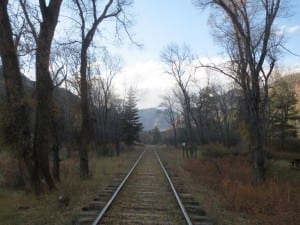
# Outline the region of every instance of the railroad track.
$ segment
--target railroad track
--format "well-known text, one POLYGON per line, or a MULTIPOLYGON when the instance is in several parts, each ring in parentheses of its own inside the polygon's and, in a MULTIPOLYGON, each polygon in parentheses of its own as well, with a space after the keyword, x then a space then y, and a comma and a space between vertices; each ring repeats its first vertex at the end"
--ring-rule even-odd
POLYGON ((127 174, 123 174, 117 178, 86 207, 84 207, 76 224, 79 225, 118 225, 141 224, 174 225, 178 224, 199 225, 210 225, 211 223, 198 203, 194 201, 191 195, 186 192, 182 183, 176 174, 171 173, 161 160, 159 156, 153 148, 150 147, 141 154, 127 174))

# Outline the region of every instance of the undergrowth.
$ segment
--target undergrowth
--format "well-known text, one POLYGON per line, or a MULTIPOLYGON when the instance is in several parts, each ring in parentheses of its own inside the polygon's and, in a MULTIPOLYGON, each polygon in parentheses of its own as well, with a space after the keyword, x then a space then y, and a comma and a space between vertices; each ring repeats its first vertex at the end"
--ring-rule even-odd
POLYGON ((250 157, 246 155, 235 155, 224 153, 224 150, 217 146, 215 151, 219 157, 206 156, 195 159, 183 159, 179 151, 169 150, 164 153, 168 159, 168 163, 172 165, 173 169, 177 171, 185 181, 186 187, 198 197, 203 206, 211 215, 216 224, 240 225, 245 224, 257 224, 261 225, 278 224, 282 225, 287 224, 292 225, 296 225, 300 224, 300 193, 299 189, 300 185, 300 180, 299 171, 291 169, 288 165, 288 162, 280 163, 273 159, 268 164, 267 180, 263 183, 256 183, 251 166, 250 157))
POLYGON ((120 155, 119 157, 101 157, 96 154, 90 154, 89 159, 91 177, 82 181, 79 176, 79 163, 78 156, 74 155, 69 159, 64 159, 61 163, 61 182, 57 184, 56 190, 50 192, 46 190, 44 194, 38 197, 31 192, 25 191, 21 188, 14 186, 9 178, 17 173, 15 169, 16 164, 9 154, 0 151, 0 224, 11 225, 57 225, 69 225, 76 220, 81 208, 86 205, 120 173, 126 171, 133 160, 132 157, 138 153, 135 151, 131 151, 120 155), (70 202, 68 206, 64 208, 60 208, 58 202, 58 198, 61 194, 70 197, 70 202))

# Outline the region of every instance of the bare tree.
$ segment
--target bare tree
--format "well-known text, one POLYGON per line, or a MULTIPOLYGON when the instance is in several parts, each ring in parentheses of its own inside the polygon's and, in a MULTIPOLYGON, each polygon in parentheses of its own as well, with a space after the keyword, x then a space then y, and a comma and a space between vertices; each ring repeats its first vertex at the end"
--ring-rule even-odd
POLYGON ((86 177, 89 175, 88 158, 88 153, 87 151, 88 147, 91 128, 91 122, 89 104, 89 95, 87 74, 88 64, 88 50, 91 45, 97 30, 99 29, 100 24, 108 20, 113 19, 124 28, 128 35, 127 24, 128 21, 125 15, 125 8, 131 4, 131 1, 127 0, 105 0, 106 3, 101 5, 98 1, 94 0, 85 1, 77 0, 73 0, 79 16, 79 21, 76 22, 80 27, 80 41, 81 45, 80 52, 80 85, 81 107, 82 120, 81 124, 80 147, 80 171, 81 177, 86 177))
POLYGON ((207 139, 211 139, 213 141, 217 140, 219 143, 223 144, 228 147, 230 147, 230 140, 232 127, 234 123, 236 109, 234 106, 234 102, 238 99, 236 99, 234 90, 225 90, 221 85, 212 84, 200 90, 199 95, 198 105, 199 111, 199 116, 203 122, 201 126, 205 128, 207 135, 208 133, 211 137, 207 139))
MULTIPOLYGON (((24 101, 24 91, 23 89, 21 75, 17 53, 17 48, 14 42, 12 29, 7 7, 8 0, 0 1, 0 52, 3 69, 3 71, 7 101, 11 117, 9 126, 13 129, 8 131, 13 141, 10 143, 15 150, 19 160, 20 170, 23 173, 28 173, 30 177, 30 182, 33 182, 35 178, 34 175, 33 166, 34 162, 31 156, 33 155, 33 150, 31 146, 31 137, 29 127, 29 122, 28 115, 24 101)), ((25 183, 29 182, 25 179, 24 178, 25 183)))
POLYGON ((195 4, 204 8, 210 6, 215 9, 215 13, 211 18, 211 22, 213 26, 216 40, 224 47, 229 59, 227 63, 222 66, 214 65, 200 65, 222 73, 231 78, 240 86, 243 91, 245 106, 247 110, 248 116, 247 122, 249 126, 251 147, 253 155, 253 167, 257 180, 265 180, 265 151, 264 147, 265 127, 266 120, 265 115, 265 110, 268 100, 268 82, 277 60, 276 56, 282 43, 282 38, 278 36, 274 28, 274 20, 278 17, 282 5, 280 0, 257 0, 253 1, 235 0, 194 0, 195 4))
POLYGON ((92 80, 93 81, 92 88, 93 94, 92 98, 93 104, 96 108, 97 111, 95 116, 96 124, 96 130, 98 134, 97 136, 101 136, 101 143, 103 146, 104 153, 107 153, 107 148, 108 136, 110 132, 108 125, 109 110, 111 109, 113 99, 112 92, 112 82, 115 77, 121 69, 120 63, 120 59, 109 54, 109 52, 105 50, 103 55, 99 64, 95 66, 95 75, 92 80))
POLYGON ((37 103, 36 110, 36 117, 34 139, 34 149, 37 159, 35 164, 36 170, 36 192, 41 191, 39 175, 42 175, 45 179, 50 189, 54 189, 55 185, 52 178, 49 167, 49 154, 52 142, 51 138, 52 136, 53 114, 54 103, 53 98, 53 88, 54 88, 49 68, 50 62, 51 46, 55 30, 58 20, 59 13, 62 2, 62 0, 49 0, 51 1, 40 0, 38 6, 33 6, 25 0, 19 0, 22 9, 27 22, 31 30, 31 32, 36 44, 36 88, 37 103), (36 14, 30 16, 30 9, 34 9, 35 13, 39 12, 40 16, 35 18, 36 14), (34 24, 38 23, 40 26, 39 32, 34 24))
POLYGON ((181 92, 183 97, 185 124, 187 129, 188 135, 188 143, 190 150, 191 155, 195 155, 195 140, 192 127, 191 110, 191 104, 190 97, 188 91, 188 86, 191 79, 194 74, 192 63, 193 63, 193 58, 191 54, 190 50, 186 45, 181 48, 177 45, 173 44, 166 47, 162 52, 161 57, 162 61, 166 64, 167 68, 166 73, 172 76, 176 82, 181 92))
POLYGON ((218 118, 220 132, 221 138, 224 144, 229 148, 231 144, 230 138, 232 135, 232 128, 235 122, 236 114, 237 110, 237 106, 236 100, 237 102, 237 97, 234 89, 226 90, 221 86, 213 86, 213 92, 215 96, 215 100, 217 105, 217 111, 218 109, 220 115, 218 118))
POLYGON ((165 116, 168 123, 172 128, 174 137, 174 144, 176 148, 178 144, 177 141, 177 133, 178 115, 179 115, 177 111, 176 110, 176 102, 174 98, 175 97, 170 95, 167 95, 163 96, 163 102, 159 105, 164 108, 165 116))
MULTIPOLYGON (((54 98, 56 93, 58 94, 58 90, 60 85, 66 81, 69 70, 69 62, 68 58, 70 53, 60 46, 56 44, 55 49, 52 54, 50 58, 50 73, 52 78, 54 90, 54 98)), ((52 176, 56 181, 60 181, 60 161, 59 152, 62 138, 60 137, 62 128, 62 124, 66 122, 60 118, 59 105, 57 101, 53 103, 54 110, 53 108, 52 125, 52 176)), ((68 99, 62 104, 65 105, 70 103, 67 103, 68 99)))

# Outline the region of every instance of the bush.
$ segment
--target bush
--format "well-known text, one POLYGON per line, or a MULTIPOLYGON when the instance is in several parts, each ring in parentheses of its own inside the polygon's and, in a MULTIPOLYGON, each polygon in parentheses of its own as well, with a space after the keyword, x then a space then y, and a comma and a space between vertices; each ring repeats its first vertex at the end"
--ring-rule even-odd
POLYGON ((291 220, 291 218, 296 218, 297 210, 299 210, 299 205, 297 201, 296 190, 292 182, 284 183, 270 179, 266 183, 257 185, 249 182, 247 183, 226 178, 222 180, 223 200, 222 198, 222 203, 227 209, 255 216, 255 218, 261 221, 265 221, 266 224, 276 221, 276 224, 298 224, 299 218, 295 220, 291 220))
POLYGON ((288 160, 288 161, 292 160, 296 158, 300 158, 300 151, 299 153, 293 152, 272 152, 271 155, 272 158, 275 159, 284 160, 288 160))
POLYGON ((206 157, 211 158, 223 157, 229 155, 240 155, 241 153, 240 149, 238 147, 232 148, 228 148, 223 145, 219 144, 208 144, 200 147, 200 151, 202 156, 206 157))
MULTIPOLYGON (((300 139, 296 138, 289 138, 285 141, 284 148, 285 148, 284 151, 287 152, 296 152, 300 153, 300 139)), ((274 151, 281 151, 280 145, 280 141, 278 140, 274 140, 271 146, 274 151)))
MULTIPOLYGON (((189 160, 183 165, 183 169, 188 172, 194 177, 198 177, 201 184, 208 186, 210 190, 214 190, 218 197, 218 200, 224 208, 230 211, 249 216, 257 220, 257 224, 267 225, 268 224, 286 224, 295 225, 300 223, 298 214, 300 209, 299 194, 298 188, 300 184, 298 179, 294 177, 287 179, 282 179, 279 177, 269 176, 266 182, 262 183, 255 182, 249 156, 243 155, 239 156, 228 156, 216 159, 221 171, 221 175, 217 176, 217 171, 212 159, 207 159, 189 160)), ((281 168, 283 173, 289 173, 288 168, 281 168)), ((221 148, 216 150, 218 156, 222 153, 221 148)))
POLYGON ((22 180, 20 174, 20 172, 18 168, 18 161, 11 156, 8 152, 8 151, 5 150, 0 152, 0 169, 1 167, 0 174, 0 187, 16 187, 22 184, 22 180))

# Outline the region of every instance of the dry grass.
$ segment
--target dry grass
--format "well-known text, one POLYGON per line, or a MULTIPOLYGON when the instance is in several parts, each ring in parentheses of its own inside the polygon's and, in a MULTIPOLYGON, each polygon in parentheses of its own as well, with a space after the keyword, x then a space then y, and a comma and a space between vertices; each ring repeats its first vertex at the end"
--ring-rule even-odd
POLYGON ((0 188, 2 187, 13 186, 17 186, 18 182, 17 177, 18 177, 18 173, 17 160, 10 156, 10 154, 5 150, 0 153, 0 188))
MULTIPOLYGON (((74 156, 70 159, 61 161, 61 172, 62 182, 57 185, 57 190, 49 192, 38 198, 32 194, 13 188, 6 187, 4 182, 0 188, 0 218, 1 224, 10 225, 42 225, 56 225, 72 224, 70 223, 76 219, 78 214, 82 207, 89 203, 102 189, 110 183, 113 178, 123 171, 127 171, 132 161, 133 156, 137 154, 137 151, 122 153, 120 157, 98 157, 94 155, 90 155, 90 165, 91 177, 85 180, 81 180, 78 175, 79 173, 78 158, 74 156), (63 209, 58 208, 58 196, 62 194, 66 194, 70 196, 70 205, 63 209)), ((5 162, 3 159, 7 157, 6 153, 0 152, 0 166, 4 166, 5 162)), ((1 173, 3 177, 8 175, 3 173, 3 169, 9 173, 9 169, 5 169, 5 167, 1 167, 1 173)))
POLYGON ((182 159, 180 151, 165 150, 165 155, 168 159, 168 163, 184 178, 186 185, 199 201, 203 203, 203 208, 209 213, 216 224, 241 225, 247 224, 252 225, 257 224, 261 225, 278 224, 282 225, 287 224, 292 225, 296 225, 300 224, 300 193, 299 189, 300 185, 300 178, 299 171, 293 170, 288 166, 288 162, 281 160, 273 160, 269 162, 268 173, 268 178, 266 182, 262 184, 257 184, 254 180, 250 163, 250 159, 246 156, 232 156, 228 155, 221 158, 214 158, 182 159), (221 174, 219 173, 216 164, 221 168, 221 174))
POLYGON ((300 158, 300 153, 292 152, 274 152, 273 151, 272 156, 275 159, 279 159, 292 160, 296 158, 300 158))

